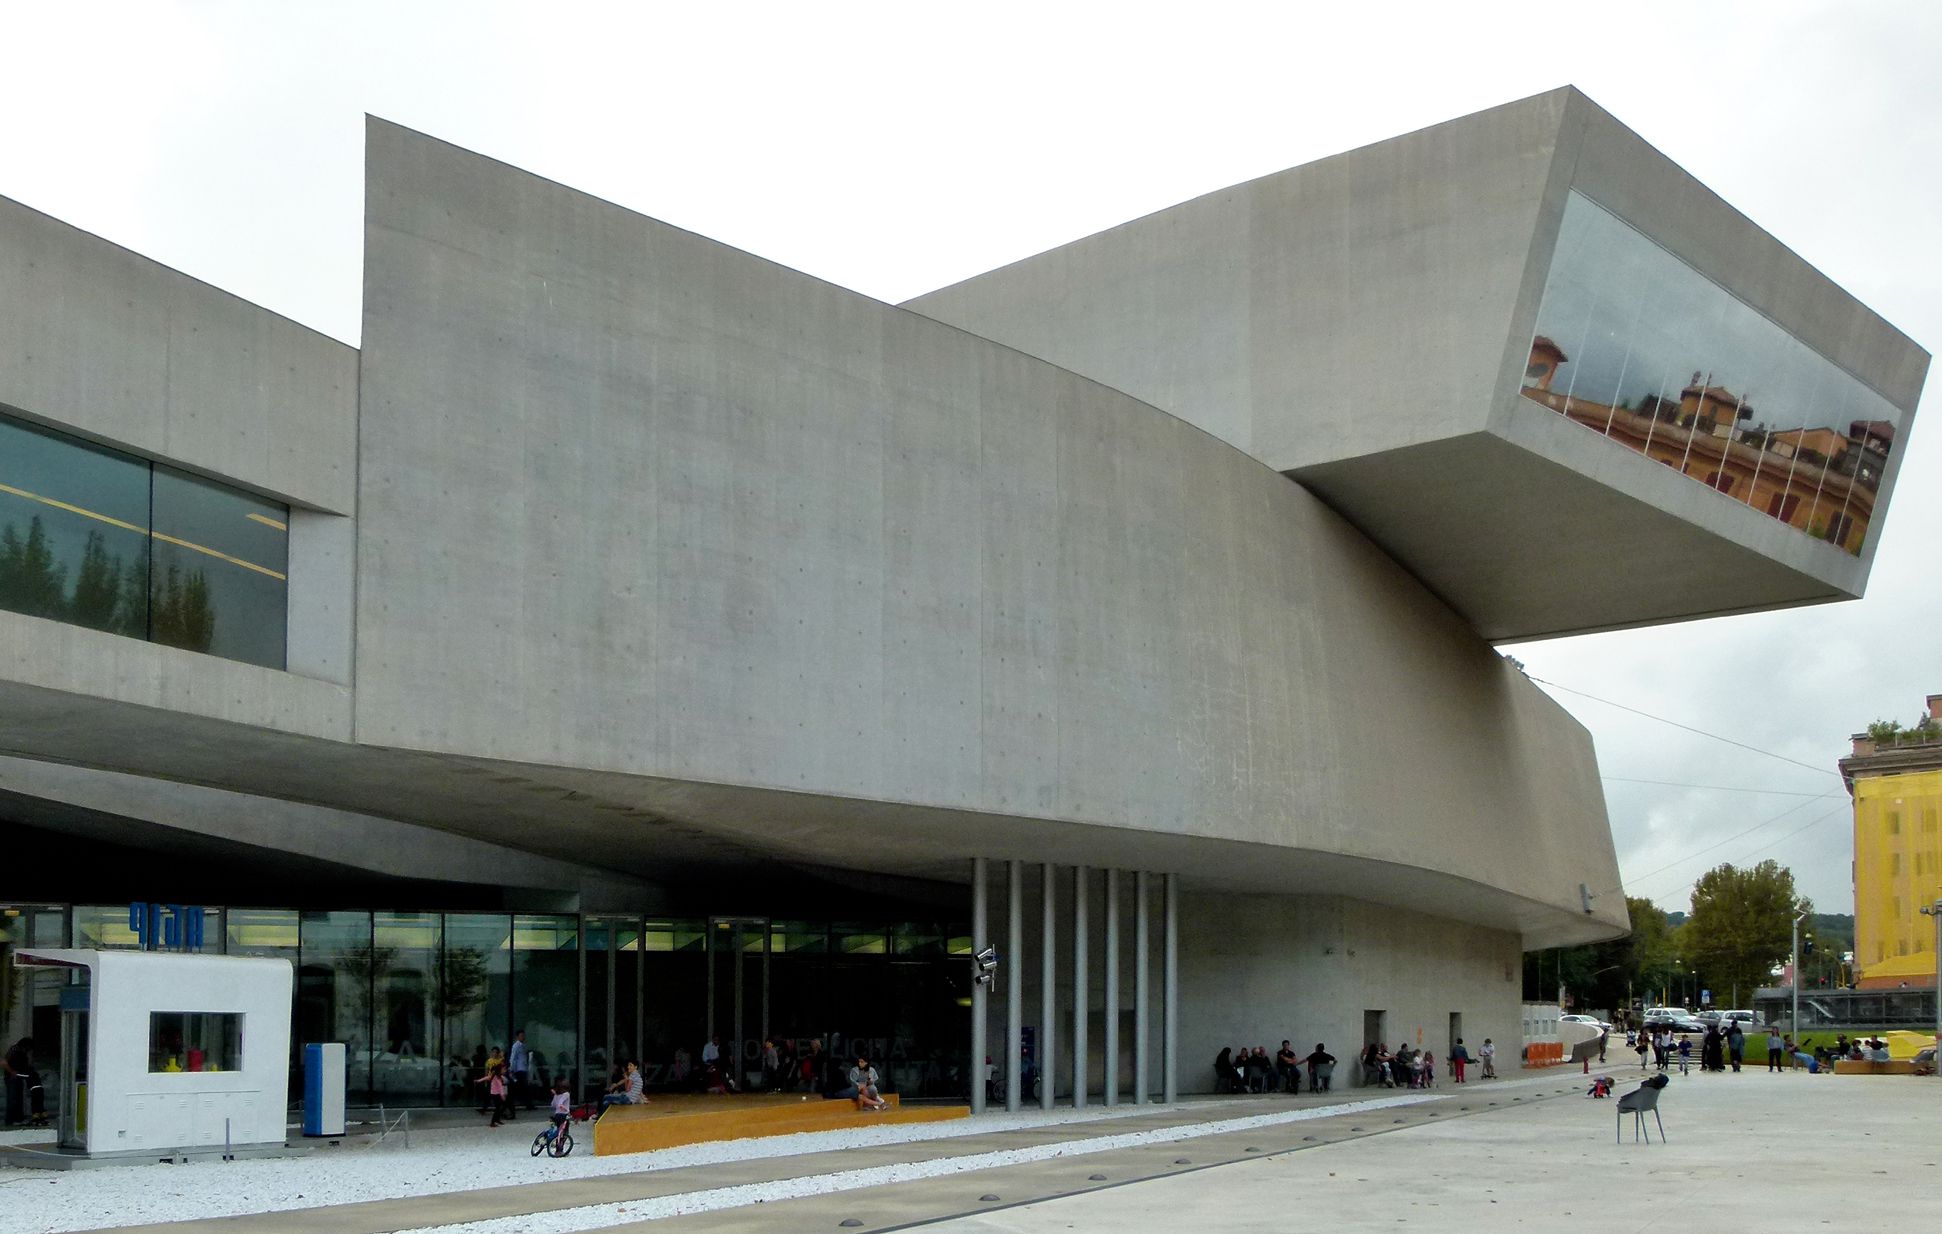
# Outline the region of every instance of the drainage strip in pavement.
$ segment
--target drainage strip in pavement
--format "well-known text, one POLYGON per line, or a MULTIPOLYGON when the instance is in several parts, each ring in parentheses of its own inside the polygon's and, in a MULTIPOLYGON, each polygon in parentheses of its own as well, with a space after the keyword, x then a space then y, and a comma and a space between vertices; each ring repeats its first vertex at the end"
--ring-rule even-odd
POLYGON ((1512 1109, 1581 1090, 1547 1076, 1541 1086, 1514 1093, 1494 1086, 1490 1095, 1445 1092, 1413 1094, 1223 1122, 1180 1123, 1019 1148, 868 1168, 846 1160, 836 1173, 796 1178, 780 1185, 724 1186, 652 1200, 598 1205, 543 1215, 421 1227, 402 1234, 562 1234, 598 1230, 613 1234, 707 1234, 754 1229, 894 1231, 1245 1161, 1265 1158, 1434 1123, 1442 1119, 1512 1109))

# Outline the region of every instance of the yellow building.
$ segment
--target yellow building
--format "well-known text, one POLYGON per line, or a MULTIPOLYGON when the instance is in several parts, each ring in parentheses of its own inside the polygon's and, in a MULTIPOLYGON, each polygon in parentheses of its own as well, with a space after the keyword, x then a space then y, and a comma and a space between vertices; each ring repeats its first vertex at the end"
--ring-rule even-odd
POLYGON ((1928 724, 1885 741, 1857 733, 1852 755, 1839 763, 1854 800, 1855 961, 1861 988, 1920 988, 1933 985, 1936 973, 1935 922, 1919 910, 1942 899, 1942 694, 1927 697, 1928 724))

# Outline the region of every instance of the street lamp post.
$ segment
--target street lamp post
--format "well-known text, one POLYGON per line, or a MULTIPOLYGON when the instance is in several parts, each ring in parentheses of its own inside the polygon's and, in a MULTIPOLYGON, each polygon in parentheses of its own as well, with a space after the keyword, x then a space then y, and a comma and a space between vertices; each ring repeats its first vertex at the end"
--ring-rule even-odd
POLYGON ((1936 925, 1936 950, 1932 953, 1936 962, 1936 1038, 1938 1063, 1934 1073, 1942 1078, 1942 898, 1938 898, 1935 902, 1920 909, 1923 914, 1931 916, 1936 925))
POLYGON ((1800 924, 1807 914, 1803 911, 1797 911, 1793 917, 1790 972, 1791 998, 1790 1032, 1797 1046, 1799 1041, 1798 1022, 1799 988, 1800 982, 1799 955, 1800 945, 1800 924))

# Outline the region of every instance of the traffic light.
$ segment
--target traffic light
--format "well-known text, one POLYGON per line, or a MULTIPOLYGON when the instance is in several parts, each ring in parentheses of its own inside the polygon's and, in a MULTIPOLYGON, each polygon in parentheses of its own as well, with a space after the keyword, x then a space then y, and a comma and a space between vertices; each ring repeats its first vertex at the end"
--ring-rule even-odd
POLYGON ((1803 936, 1802 947, 1802 953, 1803 957, 1811 957, 1815 951, 1815 942, 1812 935, 1811 934, 1803 936))

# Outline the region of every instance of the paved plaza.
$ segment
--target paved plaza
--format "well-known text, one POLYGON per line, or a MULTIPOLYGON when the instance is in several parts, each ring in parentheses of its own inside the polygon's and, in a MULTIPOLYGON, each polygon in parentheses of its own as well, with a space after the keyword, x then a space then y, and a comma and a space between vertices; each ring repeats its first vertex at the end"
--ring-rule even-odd
MULTIPOLYGON (((711 1146, 707 1152, 533 1163, 519 1144, 472 1129, 421 1134, 412 1149, 313 1155, 297 1161, 144 1167, 59 1176, 0 1171, 0 1233, 103 1228, 265 1234, 546 1234, 611 1229, 660 1232, 932 1229, 949 1233, 1160 1230, 1189 1220, 1202 1231, 1430 1229, 1460 1231, 1542 1226, 1625 1231, 1748 1223, 1767 1229, 1884 1230, 1942 1202, 1942 1082, 1896 1077, 1773 1075, 1674 1076, 1662 1103, 1668 1144, 1635 1142, 1628 1124, 1615 1144, 1615 1102, 1585 1099, 1579 1074, 1562 1070, 1426 1093, 1354 1091, 1317 1097, 1202 1100, 1075 1120, 1070 1112, 955 1123, 958 1133, 900 1137, 837 1135, 711 1146), (317 1202, 347 1170, 358 1202, 317 1202), (457 1164, 461 1181, 425 1195, 425 1179, 457 1164)), ((1639 1076, 1635 1068, 1615 1071, 1627 1091, 1639 1076)))

